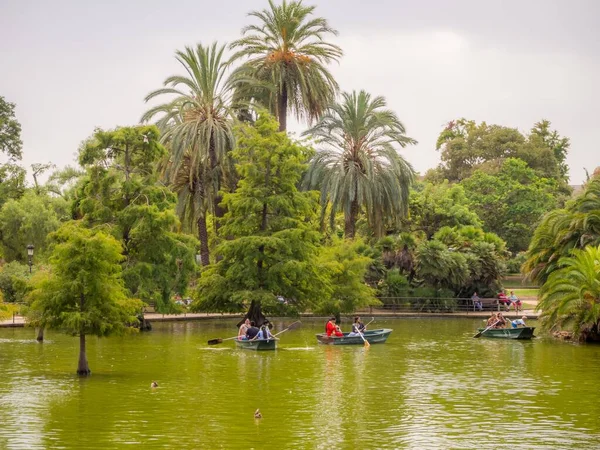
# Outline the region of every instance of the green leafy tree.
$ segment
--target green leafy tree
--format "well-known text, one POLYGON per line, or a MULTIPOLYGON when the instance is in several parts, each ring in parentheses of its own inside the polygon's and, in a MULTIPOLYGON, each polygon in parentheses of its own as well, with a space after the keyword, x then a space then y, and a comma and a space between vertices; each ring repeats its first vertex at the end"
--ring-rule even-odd
POLYGON ((337 61, 342 55, 342 50, 337 46, 326 41, 327 35, 338 35, 324 18, 312 17, 316 6, 306 6, 300 1, 285 1, 280 5, 276 5, 273 0, 269 0, 269 8, 261 11, 253 11, 248 15, 259 20, 259 25, 250 25, 242 29, 243 37, 231 44, 232 48, 239 49, 232 59, 248 58, 234 76, 242 84, 239 95, 255 97, 277 117, 280 131, 286 131, 288 110, 293 111, 299 119, 306 116, 310 122, 319 117, 328 105, 333 101, 338 85, 326 67, 328 63, 337 61))
POLYGON ((170 159, 165 174, 179 196, 179 211, 185 225, 195 222, 201 246, 201 261, 206 267, 210 262, 206 217, 208 209, 219 219, 223 217, 221 189, 225 189, 227 180, 232 178, 233 168, 229 154, 234 146, 233 121, 234 111, 231 104, 232 85, 226 78, 228 64, 223 55, 225 47, 214 43, 208 47, 199 44, 194 48, 186 47, 184 51, 176 51, 176 59, 185 70, 186 75, 173 75, 164 80, 164 87, 152 92, 146 98, 146 102, 158 97, 170 96, 169 102, 150 108, 141 119, 145 122, 159 116, 157 125, 163 134, 161 140, 170 150, 170 159))
POLYGON ((423 281, 425 286, 452 291, 456 295, 460 297, 469 296, 476 291, 484 295, 494 295, 500 285, 500 280, 505 271, 504 260, 506 256, 506 246, 503 240, 492 233, 486 233, 480 228, 473 226, 459 226, 455 227, 443 227, 434 235, 432 240, 424 241, 416 248, 416 272, 415 279, 423 281))
POLYGON ((600 247, 590 245, 581 250, 577 249, 573 250, 570 257, 562 258, 559 264, 561 268, 552 272, 540 290, 540 301, 536 308, 540 313, 540 319, 544 328, 552 330, 566 329, 572 331, 575 338, 585 341, 600 341, 600 247))
MULTIPOLYGON (((508 158, 517 158, 523 160, 541 177, 558 179, 566 191, 565 155, 568 149, 568 141, 560 143, 556 142, 545 134, 544 128, 536 125, 529 136, 525 136, 516 129, 497 125, 489 125, 485 122, 478 124, 474 121, 461 119, 449 122, 438 138, 436 147, 441 153, 442 162, 438 169, 428 174, 428 178, 445 178, 452 182, 462 180, 471 176, 475 170, 480 169, 492 174, 499 170, 504 160, 508 158)), ((559 139, 558 134, 554 134, 555 139, 559 139)))
POLYGON ((562 197, 558 183, 554 179, 542 178, 522 160, 514 158, 508 158, 503 162, 499 171, 495 174, 490 174, 482 170, 476 170, 471 176, 460 183, 463 187, 472 207, 483 221, 486 229, 499 235, 506 241, 510 250, 516 252, 526 250, 532 237, 533 231, 545 213, 557 207, 562 197))
POLYGON ((25 170, 15 162, 22 159, 21 125, 17 120, 14 112, 15 104, 7 102, 4 97, 0 96, 0 152, 4 153, 8 158, 7 162, 0 164, 0 206, 10 199, 16 199, 22 196, 25 190, 25 170))
POLYGON ((305 180, 305 187, 320 189, 323 214, 329 202, 332 221, 336 211, 343 211, 345 219, 344 237, 352 239, 355 235, 356 223, 362 207, 365 211, 371 231, 377 238, 384 234, 387 225, 396 225, 407 212, 410 186, 414 177, 414 172, 410 164, 399 154, 397 148, 417 142, 405 135, 405 128, 394 112, 386 108, 384 97, 371 98, 370 93, 361 92, 343 93, 341 103, 331 105, 316 125, 305 133, 314 137, 322 148, 312 159, 305 180))
POLYGON ((4 164, 0 164, 0 205, 4 204, 11 199, 18 199, 26 192, 26 172, 24 168, 17 164, 10 162, 4 164))
POLYGON ((7 102, 3 96, 0 96, 0 152, 4 153, 12 160, 20 160, 22 157, 21 127, 20 123, 16 120, 14 111, 15 107, 15 104, 7 102))
POLYGON ((539 137, 545 146, 551 149, 558 164, 560 173, 562 178, 565 179, 568 177, 568 167, 566 163, 566 159, 570 146, 570 138, 560 136, 556 130, 551 130, 551 122, 544 119, 539 122, 536 122, 531 130, 531 138, 539 137))
POLYGON ((51 173, 44 187, 46 191, 60 197, 68 200, 72 199, 74 193, 75 185, 82 179, 86 172, 71 166, 67 166, 51 173))
POLYGON ((17 307, 14 304, 6 303, 0 300, 0 321, 3 321, 9 319, 13 314, 13 313, 17 311, 17 307))
POLYGON ((33 299, 31 310, 35 312, 36 318, 41 326, 59 330, 74 336, 79 336, 80 349, 77 373, 84 376, 90 374, 86 351, 86 335, 92 335, 102 337, 124 331, 127 324, 137 323, 136 315, 141 307, 141 302, 128 299, 121 276, 121 247, 118 241, 107 234, 86 229, 74 223, 69 223, 60 228, 53 236, 56 242, 50 259, 51 271, 48 277, 40 281, 31 295, 33 299))
POLYGON ((85 182, 79 186, 75 202, 78 213, 88 227, 103 226, 121 242, 123 257, 123 276, 126 286, 133 296, 156 303, 159 310, 170 307, 170 298, 175 293, 183 293, 191 276, 196 270, 194 258, 196 241, 191 237, 177 232, 179 225, 175 211, 175 196, 170 190, 159 182, 155 169, 157 162, 165 155, 165 150, 159 142, 159 132, 155 126, 120 127, 109 131, 97 130, 93 137, 88 140, 80 150, 79 161, 87 173, 85 182))
POLYGON ((4 265, 0 272, 0 291, 4 300, 5 301, 11 303, 23 303, 27 294, 30 290, 29 275, 29 270, 27 266, 16 261, 4 265))
POLYGON ((28 191, 23 197, 17 200, 10 200, 4 204, 0 210, 0 243, 5 261, 17 261, 23 263, 27 262, 27 245, 31 244, 35 246, 37 259, 43 258, 47 245, 47 235, 58 228, 60 224, 51 199, 46 196, 38 195, 33 191, 28 191))
POLYGON ((600 245, 600 173, 588 181, 583 192, 574 199, 567 203, 564 209, 555 209, 544 216, 534 233, 527 254, 527 258, 522 269, 529 279, 541 285, 546 282, 551 273, 561 268, 561 258, 568 257, 573 249, 582 249, 589 245, 594 246, 600 245))
POLYGON ((248 315, 259 325, 263 319, 261 307, 267 312, 276 310, 278 296, 286 299, 291 307, 302 310, 312 303, 322 295, 328 296, 331 290, 326 276, 320 272, 316 259, 318 255, 320 234, 311 228, 309 219, 313 216, 316 203, 313 193, 298 192, 296 186, 306 166, 303 162, 309 157, 310 149, 293 142, 285 134, 277 131, 278 125, 274 118, 265 113, 260 115, 254 126, 242 126, 239 131, 238 146, 234 153, 241 179, 235 193, 225 193, 223 200, 227 210, 220 233, 229 238, 221 243, 218 249, 223 259, 203 271, 198 283, 199 302, 193 305, 196 310, 240 310, 246 300, 252 301, 248 315))
POLYGON ((332 291, 329 296, 324 296, 317 304, 315 312, 329 315, 343 313, 351 313, 359 308, 382 304, 374 297, 375 291, 364 282, 367 270, 372 261, 370 257, 364 255, 363 251, 365 246, 360 240, 354 241, 347 241, 336 239, 330 245, 322 247, 318 258, 318 263, 323 273, 329 278, 332 291))
POLYGON ((465 225, 480 227, 483 225, 478 215, 473 209, 464 189, 461 185, 451 184, 446 180, 439 184, 435 184, 427 182, 419 182, 415 184, 410 196, 410 217, 405 220, 406 226, 413 232, 420 231, 424 232, 429 240, 441 228, 445 226, 451 227, 465 225))

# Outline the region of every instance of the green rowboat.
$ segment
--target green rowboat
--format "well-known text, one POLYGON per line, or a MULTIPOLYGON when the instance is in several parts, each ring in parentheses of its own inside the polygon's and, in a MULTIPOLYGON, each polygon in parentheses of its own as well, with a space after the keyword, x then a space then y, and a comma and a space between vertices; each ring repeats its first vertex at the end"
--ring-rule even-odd
POLYGON ((235 339, 238 348, 260 351, 269 350, 275 350, 276 348, 277 339, 265 339, 245 340, 241 340, 235 339))
POLYGON ((489 338, 511 339, 524 340, 528 340, 535 336, 533 334, 535 327, 522 327, 520 328, 510 328, 490 329, 486 330, 483 328, 479 329, 480 332, 484 331, 481 336, 489 338))
MULTIPOLYGON (((359 335, 353 336, 349 336, 350 333, 344 333, 344 336, 337 337, 333 335, 329 337, 324 333, 316 335, 318 341, 323 344, 334 345, 364 345, 364 341, 359 335)), ((369 330, 363 333, 364 337, 370 344, 385 343, 390 334, 394 330, 390 329, 377 329, 375 330, 369 330)))

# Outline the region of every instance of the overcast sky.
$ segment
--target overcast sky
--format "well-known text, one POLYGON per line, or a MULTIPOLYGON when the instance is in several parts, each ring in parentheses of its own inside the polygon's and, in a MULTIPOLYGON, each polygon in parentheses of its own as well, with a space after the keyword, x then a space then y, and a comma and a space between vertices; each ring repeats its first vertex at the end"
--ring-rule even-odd
MULTIPOLYGON (((346 53, 338 65, 330 67, 342 90, 363 89, 375 95, 383 95, 407 127, 407 134, 420 142, 402 153, 422 173, 439 163, 439 153, 435 151, 435 141, 445 122, 460 117, 515 127, 526 133, 538 119, 547 118, 560 133, 571 138, 572 145, 568 160, 572 184, 580 184, 584 178, 584 167, 591 171, 600 164, 600 152, 594 138, 600 119, 600 2, 589 0, 483 0, 312 0, 306 0, 341 33, 334 40, 346 53)), ((153 0, 55 1, 0 0, 0 95, 17 104, 16 115, 22 126, 25 165, 51 161, 60 166, 74 163, 78 145, 97 128, 136 124, 147 107, 142 100, 149 91, 158 88, 168 75, 182 72, 173 58, 174 51, 196 43, 225 42, 238 38, 241 27, 250 22, 246 12, 268 6, 267 0, 182 0, 171 2, 153 0)), ((292 131, 303 131, 305 124, 291 124, 292 131)))

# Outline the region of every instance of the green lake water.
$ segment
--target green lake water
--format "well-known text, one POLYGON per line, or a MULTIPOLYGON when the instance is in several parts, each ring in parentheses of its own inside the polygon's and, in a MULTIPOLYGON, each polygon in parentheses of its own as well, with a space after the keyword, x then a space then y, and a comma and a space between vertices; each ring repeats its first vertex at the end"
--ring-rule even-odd
MULTIPOLYGON (((495 449, 600 448, 600 346, 559 342, 544 336, 528 341, 472 339, 480 319, 378 319, 370 328, 394 328, 386 344, 370 346, 326 346, 317 344, 314 334, 321 331, 325 321, 303 320, 303 327, 281 334, 280 349, 268 353, 236 349, 231 341, 208 347, 207 339, 235 336, 234 320, 156 323, 152 332, 105 339, 88 338, 88 357, 93 376, 86 378, 75 377, 79 339, 48 332, 45 344, 36 343, 33 329, 0 329, 0 449, 221 448, 228 449, 261 448, 284 449, 327 448, 495 449), (264 417, 257 421, 252 414, 259 407, 264 417), (150 389, 151 380, 157 380, 159 388, 150 389)), ((292 320, 275 320, 278 329, 292 320)))

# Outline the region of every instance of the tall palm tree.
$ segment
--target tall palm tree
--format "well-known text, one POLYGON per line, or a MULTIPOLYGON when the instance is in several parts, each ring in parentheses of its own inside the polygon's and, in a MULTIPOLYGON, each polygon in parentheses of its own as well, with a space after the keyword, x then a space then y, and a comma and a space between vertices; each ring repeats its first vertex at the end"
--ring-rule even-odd
MULTIPOLYGON (((149 93, 145 100, 149 101, 157 97, 170 96, 170 100, 148 110, 142 117, 142 121, 149 121, 159 115, 157 124, 162 133, 161 140, 170 147, 171 156, 165 176, 173 183, 183 172, 187 174, 188 183, 177 181, 178 195, 195 201, 183 203, 191 207, 193 202, 195 210, 189 212, 199 220, 205 220, 207 204, 200 199, 210 198, 210 208, 217 219, 223 217, 224 212, 220 205, 221 201, 220 191, 223 180, 231 166, 228 153, 234 148, 234 112, 231 105, 232 85, 226 78, 229 63, 224 58, 225 45, 215 43, 207 47, 199 44, 194 48, 186 47, 184 51, 176 51, 176 58, 185 70, 186 75, 173 75, 164 80, 164 87, 149 93)), ((208 245, 200 228, 203 224, 198 221, 199 235, 204 251, 203 263, 207 262, 208 245)))
POLYGON ((554 271, 540 290, 540 301, 537 307, 541 312, 540 318, 544 327, 550 329, 557 329, 567 328, 572 330, 575 337, 584 340, 600 340, 600 247, 588 246, 582 250, 576 249, 572 251, 572 256, 561 259, 561 269, 554 271))
POLYGON ((189 230, 197 229, 200 243, 200 258, 202 266, 206 266, 210 264, 210 254, 208 240, 207 213, 211 206, 210 192, 207 188, 207 179, 208 167, 194 167, 191 163, 192 157, 189 151, 187 152, 182 163, 177 171, 171 178, 171 188, 177 193, 178 197, 176 212, 185 228, 189 230))
POLYGON ((306 116, 309 122, 319 117, 323 110, 334 98, 338 85, 326 67, 328 63, 338 60, 342 55, 341 48, 324 40, 327 34, 337 35, 337 31, 330 27, 324 18, 311 17, 316 6, 304 6, 301 1, 285 1, 280 5, 275 5, 273 0, 269 0, 270 9, 248 13, 260 21, 260 25, 250 25, 242 29, 243 37, 231 44, 231 48, 239 49, 232 59, 249 58, 236 72, 235 76, 240 82, 241 97, 248 96, 253 97, 267 107, 278 118, 280 131, 286 131, 288 109, 293 110, 299 119, 306 116))
POLYGON ((331 218, 339 210, 343 211, 345 218, 345 237, 354 238, 356 223, 361 207, 365 209, 370 226, 376 237, 383 235, 386 218, 394 224, 406 213, 408 206, 409 188, 414 178, 413 167, 397 152, 397 147, 404 147, 417 142, 405 135, 405 128, 393 111, 386 109, 386 103, 383 97, 372 97, 364 91, 348 93, 343 93, 341 102, 330 106, 318 123, 303 134, 313 136, 322 147, 311 161, 305 180, 305 188, 320 188, 322 208, 326 208, 327 202, 331 203, 331 218))

